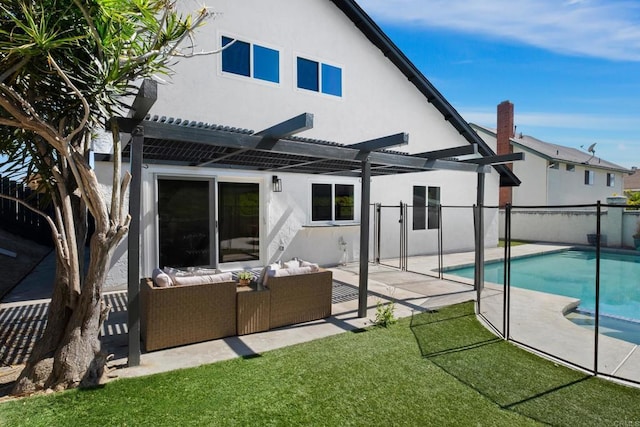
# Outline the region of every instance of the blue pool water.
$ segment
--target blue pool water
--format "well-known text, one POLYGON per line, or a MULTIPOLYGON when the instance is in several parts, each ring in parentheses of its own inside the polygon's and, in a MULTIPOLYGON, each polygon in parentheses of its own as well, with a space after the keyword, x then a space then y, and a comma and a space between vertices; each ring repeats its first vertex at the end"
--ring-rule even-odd
MULTIPOLYGON (((570 250, 511 260, 511 286, 581 299, 579 311, 590 313, 595 313, 595 286, 596 256, 594 251, 570 250)), ((640 255, 626 254, 602 251, 600 269, 600 314, 606 316, 640 323, 640 255)), ((485 263, 485 281, 503 285, 504 267, 502 262, 485 263)), ((473 279, 474 267, 447 270, 447 273, 473 279)))

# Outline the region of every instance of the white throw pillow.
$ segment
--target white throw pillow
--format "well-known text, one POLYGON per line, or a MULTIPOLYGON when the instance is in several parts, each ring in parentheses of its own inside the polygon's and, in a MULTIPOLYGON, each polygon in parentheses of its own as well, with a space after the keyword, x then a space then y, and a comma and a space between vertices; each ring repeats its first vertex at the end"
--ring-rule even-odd
POLYGON ((302 267, 311 267, 313 272, 316 272, 320 270, 319 266, 317 263, 313 263, 301 260, 300 265, 302 267))
POLYGON ((296 259, 294 259, 290 261, 284 263, 284 267, 288 269, 293 268, 297 268, 301 266, 300 263, 300 261, 296 259))
POLYGON ((162 270, 157 268, 153 270, 152 275, 153 283, 158 287, 169 287, 173 285, 173 281, 172 281, 171 277, 162 270))

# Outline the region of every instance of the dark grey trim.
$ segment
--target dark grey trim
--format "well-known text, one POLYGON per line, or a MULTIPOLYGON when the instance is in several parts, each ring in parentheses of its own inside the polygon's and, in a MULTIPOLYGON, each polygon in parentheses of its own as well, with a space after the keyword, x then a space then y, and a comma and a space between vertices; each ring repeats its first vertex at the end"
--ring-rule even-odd
POLYGON ((525 154, 521 152, 507 154, 491 156, 476 158, 472 159, 462 160, 462 162, 467 163, 471 163, 481 165, 493 165, 509 163, 516 161, 524 160, 525 154))
POLYGON ((363 151, 367 152, 371 152, 386 148, 407 145, 409 137, 407 133, 399 133, 397 134, 391 135, 370 140, 358 143, 347 145, 346 147, 363 151))
POLYGON ((425 152, 421 153, 413 154, 413 156, 418 157, 433 159, 444 159, 467 155, 478 155, 478 146, 476 143, 470 144, 472 145, 444 149, 425 152))
POLYGON ((268 138, 279 139, 289 137, 296 134, 313 128, 313 114, 309 113, 302 113, 302 114, 287 120, 256 133, 254 135, 268 138))

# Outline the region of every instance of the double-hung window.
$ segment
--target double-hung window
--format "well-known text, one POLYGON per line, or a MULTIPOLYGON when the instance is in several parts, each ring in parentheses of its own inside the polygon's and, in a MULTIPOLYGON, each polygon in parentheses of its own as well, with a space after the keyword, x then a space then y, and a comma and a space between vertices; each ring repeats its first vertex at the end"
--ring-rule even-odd
POLYGON ((273 49, 228 37, 222 35, 222 71, 228 73, 257 79, 274 83, 279 83, 280 79, 279 51, 273 49))
POLYGON ((354 215, 355 205, 354 200, 355 196, 354 185, 348 184, 335 184, 313 183, 311 190, 311 218, 312 222, 324 221, 328 222, 339 221, 354 221, 355 217, 354 215))
POLYGON ((300 57, 297 57, 297 87, 303 89, 322 93, 338 97, 342 97, 342 69, 339 67, 300 57))

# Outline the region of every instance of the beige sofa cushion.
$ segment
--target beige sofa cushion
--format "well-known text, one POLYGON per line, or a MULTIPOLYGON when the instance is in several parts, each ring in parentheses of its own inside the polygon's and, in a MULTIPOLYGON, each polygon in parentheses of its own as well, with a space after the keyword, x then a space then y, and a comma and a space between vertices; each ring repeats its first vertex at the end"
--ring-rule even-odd
POLYGON ((206 275, 184 276, 177 276, 173 278, 174 284, 177 286, 185 286, 200 285, 205 284, 226 282, 233 281, 232 273, 230 272, 225 273, 206 275))

